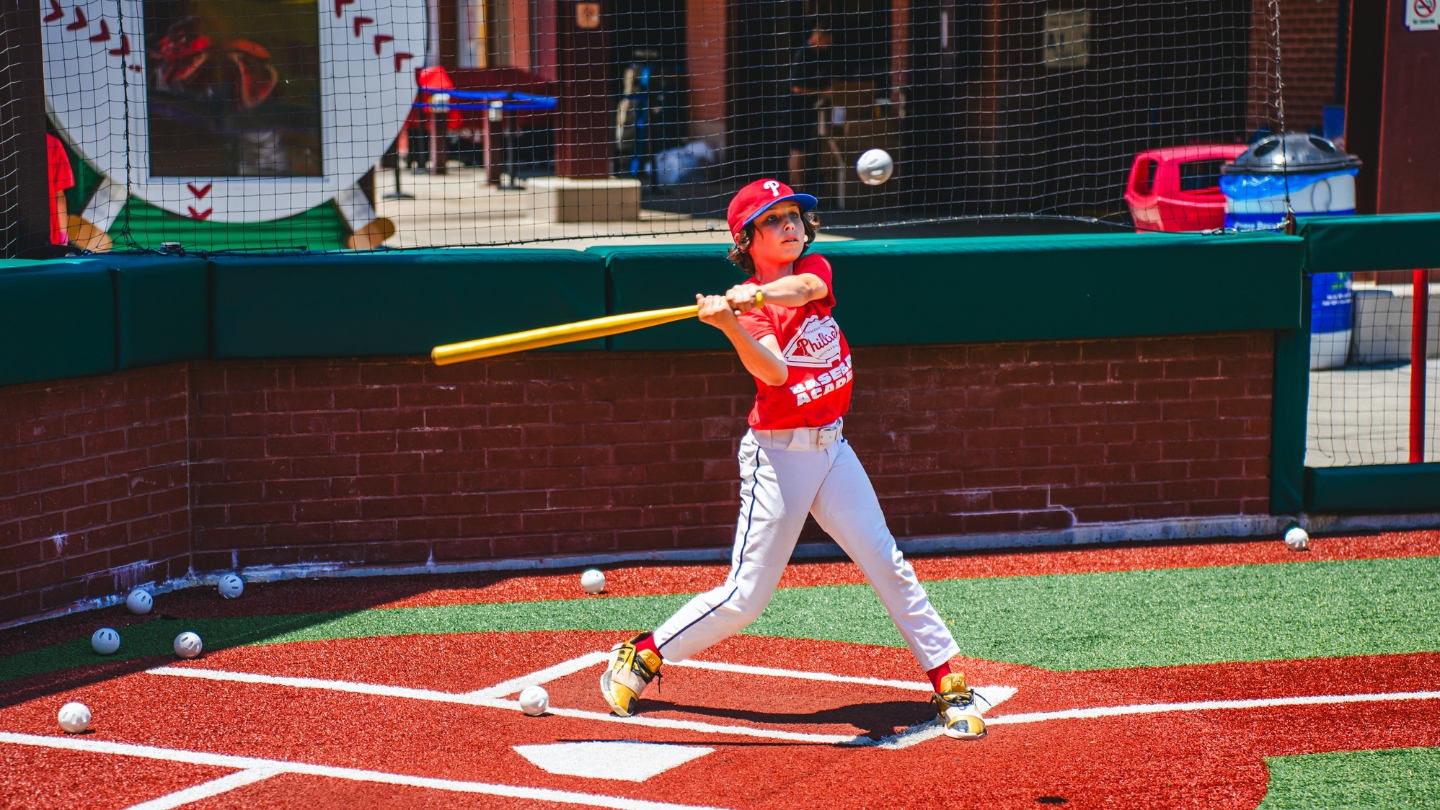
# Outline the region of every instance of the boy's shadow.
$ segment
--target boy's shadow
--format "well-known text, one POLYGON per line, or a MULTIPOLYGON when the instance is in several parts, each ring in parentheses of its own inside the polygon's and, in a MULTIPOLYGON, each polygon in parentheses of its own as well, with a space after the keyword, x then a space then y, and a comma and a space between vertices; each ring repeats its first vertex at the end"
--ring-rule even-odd
POLYGON ((860 734, 876 739, 894 734, 933 718, 934 712, 929 703, 918 701, 889 701, 860 703, 809 712, 772 712, 689 705, 651 698, 647 698, 644 705, 645 714, 660 711, 669 711, 778 726, 793 725, 843 725, 858 729, 860 734))

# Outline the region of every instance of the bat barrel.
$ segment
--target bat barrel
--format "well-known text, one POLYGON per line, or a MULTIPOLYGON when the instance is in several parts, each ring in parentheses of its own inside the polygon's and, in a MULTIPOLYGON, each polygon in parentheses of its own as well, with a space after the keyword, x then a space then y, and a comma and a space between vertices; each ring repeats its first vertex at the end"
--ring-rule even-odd
POLYGON ((695 316, 699 310, 696 304, 682 307, 611 316, 591 320, 439 346, 432 349, 432 360, 438 365, 445 365, 613 335, 680 320, 695 316))

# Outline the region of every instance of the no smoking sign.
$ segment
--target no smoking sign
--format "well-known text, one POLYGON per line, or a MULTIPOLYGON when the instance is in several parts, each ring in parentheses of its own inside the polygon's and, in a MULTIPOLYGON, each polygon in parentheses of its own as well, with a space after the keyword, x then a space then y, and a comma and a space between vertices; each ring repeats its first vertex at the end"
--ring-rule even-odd
POLYGON ((1406 5, 1406 28, 1411 31, 1431 31, 1440 30, 1440 15, 1437 15, 1437 0, 1403 0, 1406 5))

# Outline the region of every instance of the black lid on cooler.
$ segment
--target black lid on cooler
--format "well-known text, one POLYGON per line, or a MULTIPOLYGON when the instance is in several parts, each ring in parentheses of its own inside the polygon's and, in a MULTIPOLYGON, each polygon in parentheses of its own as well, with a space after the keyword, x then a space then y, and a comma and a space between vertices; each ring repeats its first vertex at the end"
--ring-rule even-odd
POLYGON ((1319 136, 1301 133, 1286 133, 1282 135, 1270 135, 1258 141, 1232 163, 1222 166, 1221 171, 1225 174, 1266 174, 1311 173, 1360 167, 1361 160, 1342 151, 1331 141, 1319 136))

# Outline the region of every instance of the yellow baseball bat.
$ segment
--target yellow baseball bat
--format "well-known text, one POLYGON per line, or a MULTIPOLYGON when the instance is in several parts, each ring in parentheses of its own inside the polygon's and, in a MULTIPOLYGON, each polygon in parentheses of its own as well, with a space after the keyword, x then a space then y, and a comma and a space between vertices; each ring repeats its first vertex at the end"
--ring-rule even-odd
MULTIPOLYGON (((698 304, 689 306, 610 316, 563 325, 547 327, 492 337, 439 346, 432 350, 432 360, 438 365, 445 365, 623 333, 694 317, 698 312, 698 304)), ((763 295, 757 292, 756 305, 763 305, 763 295)))

